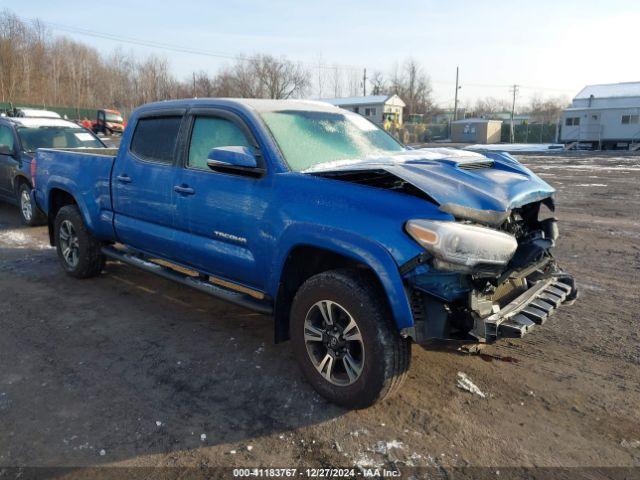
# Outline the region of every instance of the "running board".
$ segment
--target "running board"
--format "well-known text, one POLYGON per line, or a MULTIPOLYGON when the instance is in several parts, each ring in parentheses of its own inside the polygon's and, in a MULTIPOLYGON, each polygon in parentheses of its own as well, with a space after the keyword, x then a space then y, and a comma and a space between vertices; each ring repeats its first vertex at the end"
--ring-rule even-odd
POLYGON ((110 246, 104 246, 101 250, 104 255, 108 257, 136 267, 146 271, 191 287, 215 297, 233 304, 250 309, 257 312, 269 315, 273 313, 273 308, 268 300, 260 300, 248 294, 221 287, 201 278, 192 276, 178 271, 166 266, 146 260, 145 258, 110 246))

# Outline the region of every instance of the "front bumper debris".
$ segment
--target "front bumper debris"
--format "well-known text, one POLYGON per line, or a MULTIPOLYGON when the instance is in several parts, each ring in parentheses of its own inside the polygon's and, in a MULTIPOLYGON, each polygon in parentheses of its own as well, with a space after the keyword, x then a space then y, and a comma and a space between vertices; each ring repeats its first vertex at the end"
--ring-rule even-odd
POLYGON ((469 333, 481 341, 491 342, 503 337, 518 338, 528 333, 537 325, 541 325, 552 315, 559 306, 566 302, 571 302, 578 296, 572 278, 567 276, 562 277, 554 276, 549 278, 544 278, 538 281, 512 301, 500 308, 495 307, 495 312, 484 318, 476 317, 473 330, 469 333))

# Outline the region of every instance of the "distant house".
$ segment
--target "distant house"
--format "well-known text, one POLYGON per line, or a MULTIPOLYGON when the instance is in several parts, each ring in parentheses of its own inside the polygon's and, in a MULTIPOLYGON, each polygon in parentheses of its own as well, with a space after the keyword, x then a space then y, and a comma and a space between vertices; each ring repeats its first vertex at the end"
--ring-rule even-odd
POLYGON ((502 121, 482 118, 471 118, 467 119, 459 120, 451 122, 451 141, 457 143, 471 143, 486 144, 499 143, 501 138, 501 133, 502 121))
POLYGON ((565 143, 577 142, 590 144, 595 147, 608 148, 629 148, 640 141, 640 82, 628 82, 612 84, 590 85, 583 88, 573 100, 571 106, 563 112, 561 128, 561 141, 565 143))
POLYGON ((399 96, 395 95, 376 95, 357 97, 322 99, 323 101, 354 112, 359 114, 367 118, 378 125, 383 125, 387 119, 398 125, 403 124, 403 109, 407 106, 399 96))

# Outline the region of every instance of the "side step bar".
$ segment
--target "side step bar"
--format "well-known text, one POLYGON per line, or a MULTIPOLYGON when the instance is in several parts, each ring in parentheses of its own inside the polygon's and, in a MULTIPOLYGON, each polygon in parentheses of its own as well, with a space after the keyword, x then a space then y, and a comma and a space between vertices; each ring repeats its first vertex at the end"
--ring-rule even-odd
POLYGON ((245 293, 235 291, 221 287, 201 278, 191 276, 168 267, 146 260, 142 257, 123 250, 110 246, 104 246, 101 250, 104 255, 108 257, 136 267, 146 271, 191 287, 220 299, 236 305, 244 307, 263 314, 273 314, 273 308, 271 304, 268 300, 260 300, 245 293))

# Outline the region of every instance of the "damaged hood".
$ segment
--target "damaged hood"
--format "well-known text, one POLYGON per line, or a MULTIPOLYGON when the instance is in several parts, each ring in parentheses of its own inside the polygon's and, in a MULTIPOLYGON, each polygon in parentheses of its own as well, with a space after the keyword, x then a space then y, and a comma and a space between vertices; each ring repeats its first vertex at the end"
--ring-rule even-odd
POLYGON ((462 219, 467 219, 494 226, 500 225, 510 214, 511 210, 533 202, 549 199, 547 205, 553 208, 551 198, 555 190, 550 186, 508 154, 501 152, 489 152, 485 154, 448 148, 408 150, 392 156, 367 157, 361 160, 348 160, 319 164, 304 172, 318 175, 331 176, 346 172, 385 171, 418 188, 439 205, 440 210, 462 219))

